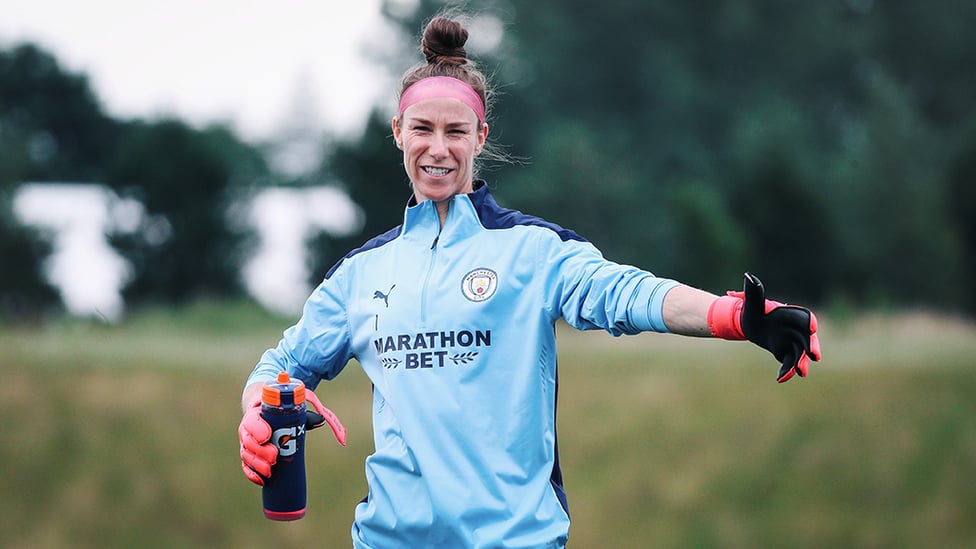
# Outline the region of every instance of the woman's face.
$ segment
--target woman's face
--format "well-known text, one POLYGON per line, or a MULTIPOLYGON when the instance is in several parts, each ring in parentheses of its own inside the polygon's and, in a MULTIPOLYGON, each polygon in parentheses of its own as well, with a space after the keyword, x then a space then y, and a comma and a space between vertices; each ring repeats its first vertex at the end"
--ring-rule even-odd
POLYGON ((479 124, 477 115, 461 101, 451 98, 431 98, 416 103, 407 108, 399 119, 393 118, 393 134, 398 147, 403 150, 405 170, 413 186, 416 201, 430 200, 441 202, 451 198, 455 195, 472 192, 474 158, 483 148, 488 132, 487 124, 479 124))

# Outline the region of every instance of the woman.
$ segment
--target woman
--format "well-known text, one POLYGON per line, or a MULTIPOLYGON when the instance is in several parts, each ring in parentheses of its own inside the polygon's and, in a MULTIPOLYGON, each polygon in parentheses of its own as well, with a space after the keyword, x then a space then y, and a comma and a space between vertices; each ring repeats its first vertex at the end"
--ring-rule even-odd
POLYGON ((603 258, 598 250, 574 232, 496 204, 484 181, 475 178, 475 159, 484 149, 488 135, 486 80, 467 59, 463 48, 468 34, 457 21, 437 17, 426 27, 421 47, 429 62, 406 73, 392 130, 414 192, 400 226, 371 240, 335 265, 306 303, 302 318, 263 356, 249 378, 242 398, 245 415, 240 426, 242 467, 249 479, 261 485, 277 455, 267 440, 270 431, 259 415, 260 385, 285 369, 313 390, 321 380, 334 378, 355 357, 373 384, 374 453, 365 461, 369 495, 356 509, 352 535, 354 547, 563 547, 568 539, 569 518, 557 453, 555 422, 557 382, 554 325, 561 318, 578 329, 603 329, 615 335, 649 331, 750 340, 771 351, 782 364, 779 381, 806 374, 810 361, 820 359, 815 317, 809 310, 765 300, 759 279, 747 274, 745 291, 720 297, 603 258))

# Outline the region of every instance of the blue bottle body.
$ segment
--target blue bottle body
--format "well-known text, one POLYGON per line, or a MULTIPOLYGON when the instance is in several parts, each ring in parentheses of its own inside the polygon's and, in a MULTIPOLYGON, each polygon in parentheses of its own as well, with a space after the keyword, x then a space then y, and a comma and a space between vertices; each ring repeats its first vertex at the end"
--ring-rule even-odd
POLYGON ((288 521, 300 519, 306 514, 305 432, 306 426, 306 404, 304 398, 304 386, 299 382, 292 382, 279 376, 278 383, 270 383, 266 385, 262 405, 261 416, 271 426, 272 434, 270 442, 278 448, 278 458, 271 470, 271 477, 266 479, 262 491, 262 497, 265 516, 271 520, 288 521))

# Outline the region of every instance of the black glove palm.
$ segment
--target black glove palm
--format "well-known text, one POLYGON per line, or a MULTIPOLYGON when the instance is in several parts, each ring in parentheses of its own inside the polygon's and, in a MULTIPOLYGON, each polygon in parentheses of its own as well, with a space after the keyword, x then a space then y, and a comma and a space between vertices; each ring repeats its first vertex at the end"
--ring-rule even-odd
POLYGON ((816 316, 809 310, 802 307, 784 304, 766 299, 763 285, 757 277, 749 273, 745 273, 744 288, 744 301, 741 319, 742 332, 748 340, 772 353, 782 363, 776 380, 782 383, 792 378, 794 374, 806 376, 811 360, 818 362, 821 358, 816 316))

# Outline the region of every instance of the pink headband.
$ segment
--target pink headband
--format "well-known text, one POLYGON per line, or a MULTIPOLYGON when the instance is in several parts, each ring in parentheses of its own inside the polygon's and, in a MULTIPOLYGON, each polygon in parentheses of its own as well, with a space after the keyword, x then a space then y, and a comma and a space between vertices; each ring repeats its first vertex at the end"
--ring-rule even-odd
POLYGON ((453 98, 459 100, 473 110, 478 117, 479 121, 485 121, 485 108, 480 96, 471 86, 460 80, 451 77, 435 76, 422 79, 408 87, 401 96, 399 104, 398 116, 402 116, 403 112, 410 106, 420 101, 435 98, 453 98))

